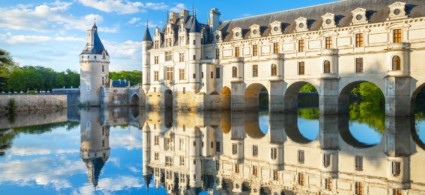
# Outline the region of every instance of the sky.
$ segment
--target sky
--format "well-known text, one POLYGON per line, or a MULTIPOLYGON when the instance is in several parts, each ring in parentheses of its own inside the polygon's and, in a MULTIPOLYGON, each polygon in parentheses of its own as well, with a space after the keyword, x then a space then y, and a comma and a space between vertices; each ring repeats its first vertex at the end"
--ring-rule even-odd
POLYGON ((87 30, 96 22, 99 30, 99 35, 111 58, 110 70, 114 71, 129 70, 141 70, 141 40, 145 31, 147 20, 152 33, 156 26, 162 27, 169 11, 178 11, 182 9, 196 10, 199 22, 206 23, 208 15, 208 11, 212 8, 218 8, 221 13, 220 20, 226 20, 235 19, 291 9, 337 1, 338 0, 304 0, 300 1, 284 0, 197 0, 180 0, 176 1, 154 0, 144 1, 136 0, 0 0, 0 48, 9 51, 14 59, 20 66, 33 65, 48 67, 58 71, 69 69, 79 71, 79 55, 86 43, 87 30))

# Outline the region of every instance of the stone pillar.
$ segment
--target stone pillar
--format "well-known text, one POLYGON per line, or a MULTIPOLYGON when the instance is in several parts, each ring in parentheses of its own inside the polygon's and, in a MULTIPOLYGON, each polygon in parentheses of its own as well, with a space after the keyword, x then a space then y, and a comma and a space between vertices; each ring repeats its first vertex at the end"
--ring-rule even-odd
POLYGON ((386 79, 385 103, 385 112, 387 116, 411 116, 411 107, 410 88, 410 84, 411 78, 403 76, 398 77, 396 76, 388 76, 386 79))
POLYGON ((319 104, 320 114, 325 114, 323 115, 330 114, 337 114, 338 112, 338 91, 339 79, 336 77, 323 77, 320 82, 319 95, 319 104))
POLYGON ((231 99, 231 110, 234 111, 241 111, 245 110, 245 98, 244 89, 245 87, 243 82, 233 81, 232 80, 231 87, 231 92, 232 90, 231 99))
POLYGON ((282 81, 276 82, 272 82, 271 80, 270 84, 269 99, 269 112, 283 112, 284 110, 284 104, 283 87, 283 83, 282 81))
POLYGON ((339 141, 338 122, 338 115, 321 115, 319 122, 319 130, 320 128, 319 137, 320 145, 322 154, 321 165, 321 170, 323 175, 329 178, 336 178, 338 171, 338 154, 339 146, 338 139, 339 141))

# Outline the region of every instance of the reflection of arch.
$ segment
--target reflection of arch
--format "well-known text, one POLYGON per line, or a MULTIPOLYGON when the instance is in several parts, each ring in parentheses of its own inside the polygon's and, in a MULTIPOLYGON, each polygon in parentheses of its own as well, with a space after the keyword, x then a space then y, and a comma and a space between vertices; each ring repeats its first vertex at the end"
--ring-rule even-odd
MULTIPOLYGON (((416 90, 412 93, 411 102, 411 114, 414 115, 417 109, 416 102, 417 99, 419 95, 422 95, 423 100, 425 100, 425 83, 416 88, 416 90)), ((421 109, 424 109, 425 111, 425 106, 421 109)))
POLYGON ((130 100, 130 104, 131 106, 135 106, 139 105, 139 99, 138 95, 134 94, 135 95, 131 96, 130 100))
POLYGON ((164 107, 167 109, 172 109, 173 105, 173 95, 171 90, 170 89, 166 89, 168 90, 165 90, 164 95, 164 107))
POLYGON ((400 57, 396 55, 396 57, 395 55, 392 59, 392 70, 394 71, 401 70, 401 59, 400 57))
POLYGON ((347 144, 356 148, 370 148, 375 146, 379 144, 371 144, 373 145, 363 143, 357 140, 351 133, 349 127, 349 116, 347 115, 342 115, 338 117, 338 128, 340 136, 347 144))
POLYGON ((368 81, 361 80, 359 81, 355 81, 348 84, 342 88, 342 89, 338 97, 338 112, 341 113, 347 113, 349 112, 350 98, 351 92, 354 88, 362 83, 367 82, 372 84, 379 88, 383 97, 385 98, 382 92, 383 90, 376 84, 372 82, 368 81))
POLYGON ((311 140, 303 136, 298 127, 298 115, 294 113, 292 113, 290 114, 285 115, 284 120, 284 128, 287 136, 293 141, 300 144, 306 144, 311 142, 315 140, 311 140))
MULTIPOLYGON (((296 82, 288 86, 284 94, 284 109, 285 111, 294 112, 298 109, 298 95, 300 90, 303 86, 307 84, 312 84, 304 81, 298 81, 300 82, 296 82)), ((317 86, 311 85, 314 86, 315 90, 317 91, 319 90, 315 87, 317 86)))
POLYGON ((256 139, 260 139, 266 135, 260 128, 259 120, 259 116, 258 113, 249 113, 245 114, 245 126, 244 124, 246 134, 251 138, 256 139))
POLYGON ((246 103, 245 104, 248 110, 257 110, 261 107, 263 106, 265 107, 267 106, 268 108, 268 92, 266 88, 266 87, 261 84, 257 83, 255 83, 248 86, 245 91, 245 99, 246 103), (267 93, 267 98, 266 96, 267 93), (262 101, 261 103, 259 102, 262 101), (261 94, 261 98, 260 96, 261 94))
POLYGON ((418 130, 416 129, 415 122, 416 122, 414 117, 411 117, 412 122, 411 120, 410 124, 412 124, 410 130, 411 130, 411 134, 412 138, 417 145, 424 150, 425 150, 425 144, 420 138, 418 134, 418 130))

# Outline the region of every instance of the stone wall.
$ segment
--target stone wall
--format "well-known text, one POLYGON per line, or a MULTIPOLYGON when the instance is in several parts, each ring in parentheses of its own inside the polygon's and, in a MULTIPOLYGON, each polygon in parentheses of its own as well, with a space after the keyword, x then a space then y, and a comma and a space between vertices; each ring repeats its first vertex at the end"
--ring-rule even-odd
POLYGON ((67 108, 67 95, 0 95, 0 115, 8 112, 8 106, 10 99, 14 99, 16 103, 16 112, 28 111, 41 110, 57 110, 67 108))
POLYGON ((0 117, 0 129, 6 129, 23 127, 30 126, 49 124, 53 123, 66 122, 68 119, 66 110, 60 110, 56 111, 50 110, 40 110, 36 111, 24 111, 18 114, 13 118, 9 117, 0 117))
POLYGON ((78 106, 80 103, 80 89, 78 88, 72 89, 54 89, 52 90, 52 94, 59 95, 67 95, 67 103, 68 107, 73 106, 78 106))

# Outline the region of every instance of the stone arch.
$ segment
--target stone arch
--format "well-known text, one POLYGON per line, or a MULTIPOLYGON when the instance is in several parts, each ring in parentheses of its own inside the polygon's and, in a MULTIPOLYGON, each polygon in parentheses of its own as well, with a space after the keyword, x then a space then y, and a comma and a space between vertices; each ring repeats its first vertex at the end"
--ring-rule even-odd
POLYGON ((130 99, 130 105, 133 106, 138 106, 139 104, 139 96, 137 94, 133 94, 130 99))
MULTIPOLYGON (((425 83, 423 83, 423 84, 417 87, 413 92, 411 96, 411 114, 414 115, 417 109, 416 102, 417 99, 419 95, 422 90, 425 90, 425 83)), ((425 97, 423 97, 424 98, 425 100, 425 97)))
POLYGON ((226 86, 225 86, 221 89, 220 94, 222 110, 230 110, 231 108, 231 97, 232 93, 230 88, 226 86))
POLYGON ((380 144, 382 141, 380 143, 376 144, 368 144, 361 142, 354 137, 350 131, 349 126, 349 116, 345 115, 343 116, 339 116, 338 119, 338 128, 339 134, 343 141, 347 144, 355 148, 363 149, 366 148, 371 148, 376 146, 380 144))
POLYGON ((379 88, 383 96, 385 97, 383 92, 386 90, 383 87, 376 83, 371 81, 363 80, 357 80, 349 83, 344 86, 340 87, 340 90, 338 98, 338 113, 347 113, 349 112, 350 96, 351 91, 357 86, 361 84, 361 83, 368 82, 373 84, 379 88))
POLYGON ((299 92, 302 87, 307 84, 311 84, 315 88, 317 92, 319 92, 318 87, 313 84, 309 82, 305 81, 299 81, 293 83, 288 86, 284 94, 284 111, 287 112, 296 112, 298 108, 298 98, 299 92))
POLYGON ((265 89, 265 92, 267 92, 267 108, 268 106, 268 100, 269 92, 267 88, 262 84, 258 83, 252 83, 254 84, 250 84, 246 89, 244 94, 245 98, 245 102, 246 110, 259 110, 261 105, 260 104, 260 96, 266 94, 262 94, 264 91, 263 92, 261 91, 265 89))

